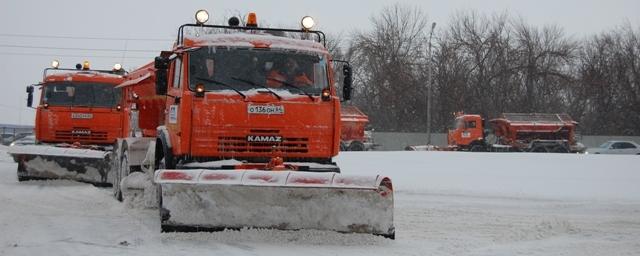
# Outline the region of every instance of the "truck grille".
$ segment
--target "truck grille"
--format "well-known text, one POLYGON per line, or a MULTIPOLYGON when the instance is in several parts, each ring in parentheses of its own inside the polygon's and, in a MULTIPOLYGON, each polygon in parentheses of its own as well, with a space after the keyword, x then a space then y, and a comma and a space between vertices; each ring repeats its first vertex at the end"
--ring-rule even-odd
POLYGON ((55 137, 57 140, 74 141, 78 140, 87 141, 107 141, 107 132, 95 131, 91 131, 88 129, 79 128, 72 130, 55 130, 55 137), (80 131, 90 131, 89 133, 83 132, 77 132, 80 131))
POLYGON ((240 152, 263 153, 279 152, 294 153, 308 153, 308 138, 282 138, 282 142, 277 143, 273 142, 247 142, 247 137, 223 136, 218 137, 218 152, 240 152))

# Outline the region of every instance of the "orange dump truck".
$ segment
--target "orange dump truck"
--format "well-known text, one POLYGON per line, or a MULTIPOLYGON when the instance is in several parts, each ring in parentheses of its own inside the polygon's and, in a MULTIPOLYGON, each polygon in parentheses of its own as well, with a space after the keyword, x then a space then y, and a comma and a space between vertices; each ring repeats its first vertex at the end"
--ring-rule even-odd
MULTIPOLYGON (((163 52, 151 63, 131 72, 120 86, 125 95, 125 132, 128 136, 118 140, 114 153, 115 171, 114 195, 121 200, 152 199, 151 203, 159 206, 161 231, 203 231, 250 227, 286 229, 315 229, 376 234, 392 238, 395 234, 393 223, 393 192, 390 178, 378 175, 358 176, 342 174, 333 159, 339 152, 340 138, 340 101, 349 99, 351 87, 351 66, 344 64, 343 99, 338 98, 333 79, 333 61, 325 46, 325 35, 308 27, 296 29, 259 28, 254 14, 250 14, 246 26, 240 26, 237 18, 229 19, 229 26, 205 24, 206 20, 180 26, 173 50, 163 52)), ((209 15, 201 11, 195 16, 200 19, 209 15)), ((309 16, 301 24, 313 24, 309 16)))
POLYGON ((55 60, 52 68, 45 69, 42 82, 36 85, 27 87, 28 99, 28 107, 32 105, 34 89, 37 85, 41 91, 39 103, 36 109, 35 132, 37 144, 33 145, 13 146, 8 151, 18 162, 18 179, 22 181, 32 179, 47 179, 64 178, 93 183, 97 185, 110 185, 111 181, 109 175, 111 150, 117 138, 123 137, 122 128, 123 119, 121 90, 115 87, 124 81, 122 68, 111 70, 90 70, 88 62, 78 64, 77 69, 59 69, 55 60))
POLYGON ((486 125, 481 115, 459 114, 455 118, 454 128, 448 131, 448 148, 454 150, 470 151, 511 152, 552 152, 559 153, 580 152, 584 150, 583 146, 576 141, 576 128, 578 124, 566 114, 526 113, 504 113, 499 118, 491 119, 486 125))
POLYGON ((375 146, 371 132, 365 129, 369 122, 368 116, 355 106, 342 106, 341 108, 341 140, 340 149, 344 151, 364 151, 373 149, 375 146))

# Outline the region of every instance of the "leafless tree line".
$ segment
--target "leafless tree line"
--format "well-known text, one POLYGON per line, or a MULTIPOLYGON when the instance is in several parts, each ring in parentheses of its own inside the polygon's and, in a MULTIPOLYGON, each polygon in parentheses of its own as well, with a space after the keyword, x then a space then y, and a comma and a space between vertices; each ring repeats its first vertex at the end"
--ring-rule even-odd
POLYGON ((329 42, 330 50, 337 57, 350 61, 354 68, 354 100, 350 103, 359 107, 369 115, 373 127, 381 131, 422 132, 426 130, 426 97, 427 65, 433 65, 432 130, 443 132, 452 121, 454 112, 478 113, 490 118, 506 112, 568 113, 580 123, 582 134, 640 135, 640 31, 627 24, 581 40, 572 39, 558 26, 535 27, 528 24, 522 19, 514 18, 505 13, 486 16, 471 12, 457 12, 447 24, 439 24, 433 39, 432 56, 427 56, 427 40, 431 24, 421 9, 397 4, 386 8, 372 19, 372 29, 355 33, 348 39, 341 35, 333 37, 329 42))

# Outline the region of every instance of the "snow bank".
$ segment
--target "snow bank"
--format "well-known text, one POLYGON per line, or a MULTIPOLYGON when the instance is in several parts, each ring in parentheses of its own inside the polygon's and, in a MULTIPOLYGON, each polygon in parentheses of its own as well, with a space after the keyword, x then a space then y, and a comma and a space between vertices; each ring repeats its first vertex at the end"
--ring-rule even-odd
MULTIPOLYGON (((251 229, 213 233, 160 233, 158 209, 129 209, 113 199, 111 190, 71 181, 35 181, 18 183, 15 176, 17 164, 5 154, 6 147, 0 147, 0 235, 0 255, 312 255, 615 255, 639 255, 640 228, 638 217, 640 210, 640 196, 638 182, 640 157, 604 155, 464 153, 450 152, 344 152, 336 160, 345 175, 387 175, 394 180, 394 224, 398 235, 395 241, 367 235, 306 230, 290 231, 251 229)), ((140 187, 148 181, 132 177, 130 185, 140 187)))
POLYGON ((379 174, 391 177, 395 191, 440 194, 483 195, 505 197, 522 197, 589 200, 640 200, 640 157, 633 155, 592 155, 570 154, 449 152, 404 152, 341 152, 336 160, 344 174, 353 174, 368 175, 379 174))

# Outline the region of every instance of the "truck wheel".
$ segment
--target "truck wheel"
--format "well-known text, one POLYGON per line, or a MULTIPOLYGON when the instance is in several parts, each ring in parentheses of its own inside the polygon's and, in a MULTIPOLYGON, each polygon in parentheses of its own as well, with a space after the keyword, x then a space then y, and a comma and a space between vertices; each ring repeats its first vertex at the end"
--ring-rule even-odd
POLYGON ((347 147, 344 142, 340 142, 340 151, 347 151, 347 147))
POLYGON ((19 163, 18 161, 17 174, 17 178, 19 182, 27 181, 31 180, 26 175, 26 171, 24 167, 24 165, 21 160, 19 163), (24 175, 21 175, 21 173, 25 173, 24 175))
POLYGON ((121 185, 122 180, 129 175, 130 169, 130 167, 128 161, 127 150, 124 150, 121 157, 119 165, 116 172, 116 176, 113 185, 114 192, 114 196, 118 201, 122 202, 123 200, 122 190, 121 185))
POLYGON ((171 149, 167 147, 163 142, 161 146, 162 154, 158 159, 158 155, 156 155, 157 162, 156 166, 156 170, 159 169, 174 169, 176 164, 171 149))
POLYGON ((561 145, 557 145, 559 146, 554 147, 551 152, 556 153, 569 153, 569 150, 565 147, 561 145))
POLYGON ((484 152, 486 151, 484 147, 480 145, 473 145, 470 149, 471 152, 484 152))
POLYGON ((533 148, 532 148, 530 152, 539 153, 544 153, 548 152, 548 149, 546 147, 542 146, 537 146, 533 148))
POLYGON ((365 149, 365 147, 363 143, 359 141, 353 141, 349 146, 348 150, 351 151, 364 151, 365 149))

